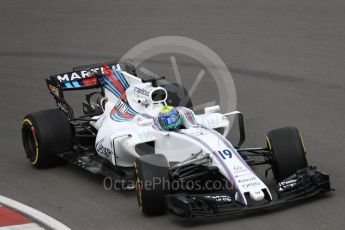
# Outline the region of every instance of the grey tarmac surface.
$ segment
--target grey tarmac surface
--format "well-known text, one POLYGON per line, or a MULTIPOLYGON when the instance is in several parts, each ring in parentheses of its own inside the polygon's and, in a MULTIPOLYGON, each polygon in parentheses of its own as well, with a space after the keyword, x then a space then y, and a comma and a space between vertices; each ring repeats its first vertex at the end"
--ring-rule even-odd
MULTIPOLYGON (((74 229, 276 229, 343 229, 345 224, 344 168, 345 158, 345 76, 345 0, 328 1, 318 0, 299 1, 295 0, 285 1, 266 0, 258 1, 239 0, 205 1, 150 1, 113 1, 65 0, 57 1, 35 0, 1 0, 0 5, 0 99, 1 105, 0 122, 0 194, 10 197, 47 213, 74 229), (246 115, 247 146, 262 145, 267 132, 275 128, 292 125, 297 126, 303 133, 310 163, 329 173, 336 192, 328 197, 271 213, 192 224, 181 223, 168 216, 149 218, 142 216, 138 209, 134 193, 107 191, 102 188, 102 177, 95 176, 69 165, 46 170, 33 170, 25 158, 21 142, 20 127, 23 116, 30 112, 55 107, 43 80, 47 75, 68 71, 74 66, 98 62, 121 56, 128 50, 142 41, 161 35, 175 35, 188 37, 200 41, 215 51, 229 67, 236 85, 239 109, 246 115)), ((182 78, 188 81, 188 75, 182 78)))

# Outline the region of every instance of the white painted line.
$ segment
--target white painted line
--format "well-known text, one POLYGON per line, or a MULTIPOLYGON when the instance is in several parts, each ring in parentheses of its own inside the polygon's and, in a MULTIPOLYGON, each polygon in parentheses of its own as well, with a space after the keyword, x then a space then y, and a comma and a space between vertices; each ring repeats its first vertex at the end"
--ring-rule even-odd
POLYGON ((58 230, 69 230, 71 229, 60 222, 49 216, 43 213, 28 206, 23 204, 16 201, 0 195, 0 202, 4 205, 14 209, 25 214, 26 215, 40 222, 50 228, 58 230))
POLYGON ((0 226, 0 230, 43 230, 45 229, 36 224, 32 223, 28 224, 16 225, 1 227, 0 226))

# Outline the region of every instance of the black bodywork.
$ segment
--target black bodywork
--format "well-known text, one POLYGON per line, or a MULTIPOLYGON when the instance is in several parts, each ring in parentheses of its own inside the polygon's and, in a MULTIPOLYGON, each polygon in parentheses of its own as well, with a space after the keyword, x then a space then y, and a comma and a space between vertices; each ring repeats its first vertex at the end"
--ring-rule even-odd
MULTIPOLYGON (((226 189, 213 190, 213 191, 202 189, 195 191, 191 191, 187 189, 173 192, 166 196, 167 208, 169 213, 179 218, 189 220, 201 217, 210 217, 250 213, 268 209, 283 207, 293 203, 323 194, 332 191, 330 183, 330 179, 328 175, 318 170, 313 166, 309 166, 305 168, 297 170, 294 174, 278 182, 275 178, 275 185, 271 186, 270 190, 273 197, 272 201, 267 193, 265 199, 259 202, 253 201, 249 196, 249 194, 245 194, 248 202, 247 206, 238 203, 235 199, 235 192, 231 187, 226 189)), ((222 178, 217 169, 203 166, 208 161, 208 156, 191 161, 194 163, 179 166, 179 167, 171 166, 171 180, 177 180, 181 183, 186 183, 190 180, 199 180, 203 181, 210 180, 221 180, 222 178)), ((262 166, 270 166, 266 169, 265 178, 272 170, 272 151, 268 148, 239 148, 245 139, 245 135, 243 123, 243 116, 239 115, 240 142, 237 146, 237 151, 250 167, 262 166)), ((226 187, 225 181, 223 187, 226 187)))
POLYGON ((246 206, 243 205, 235 201, 234 192, 232 191, 223 191, 204 193, 181 193, 169 194, 167 197, 167 208, 168 212, 179 218, 188 220, 200 217, 211 217, 229 215, 249 213, 267 209, 276 208, 284 206, 331 191, 329 176, 316 169, 316 167, 309 166, 309 167, 297 171, 296 173, 277 184, 275 190, 277 198, 271 201, 267 199, 260 202, 251 202, 246 206))

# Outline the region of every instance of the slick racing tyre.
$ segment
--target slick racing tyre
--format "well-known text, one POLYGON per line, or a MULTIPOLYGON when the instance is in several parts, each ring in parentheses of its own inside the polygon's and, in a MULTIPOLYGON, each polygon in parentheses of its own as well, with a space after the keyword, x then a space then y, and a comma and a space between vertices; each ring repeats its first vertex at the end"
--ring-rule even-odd
POLYGON ((169 165, 167 160, 164 155, 156 154, 151 154, 149 155, 145 155, 140 157, 136 160, 134 165, 135 169, 136 190, 139 207, 144 214, 150 216, 157 215, 161 215, 165 213, 166 209, 166 200, 165 196, 169 193, 169 165))
POLYGON ((137 74, 136 69, 134 65, 129 63, 125 63, 124 66, 124 71, 132 75, 137 77, 137 74))
POLYGON ((46 110, 33 113, 24 117, 22 124, 22 138, 25 151, 27 157, 33 166, 37 168, 45 168, 60 164, 63 160, 56 154, 71 151, 72 147, 72 130, 71 125, 64 113, 56 109, 51 110, 46 110))
POLYGON ((300 133, 297 128, 293 127, 287 127, 274 130, 269 132, 267 136, 267 143, 268 147, 272 153, 272 168, 274 176, 278 181, 282 180, 295 173, 299 169, 306 168, 308 165, 306 157, 306 153, 304 145, 303 140, 300 133))

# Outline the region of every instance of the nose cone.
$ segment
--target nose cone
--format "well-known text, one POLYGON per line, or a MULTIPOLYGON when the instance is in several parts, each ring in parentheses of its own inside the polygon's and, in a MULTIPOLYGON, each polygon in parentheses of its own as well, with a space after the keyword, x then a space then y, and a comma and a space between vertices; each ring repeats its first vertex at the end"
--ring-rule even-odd
POLYGON ((265 195, 262 191, 263 190, 259 190, 257 191, 251 191, 249 192, 250 196, 250 198, 256 201, 262 201, 264 199, 265 195))

